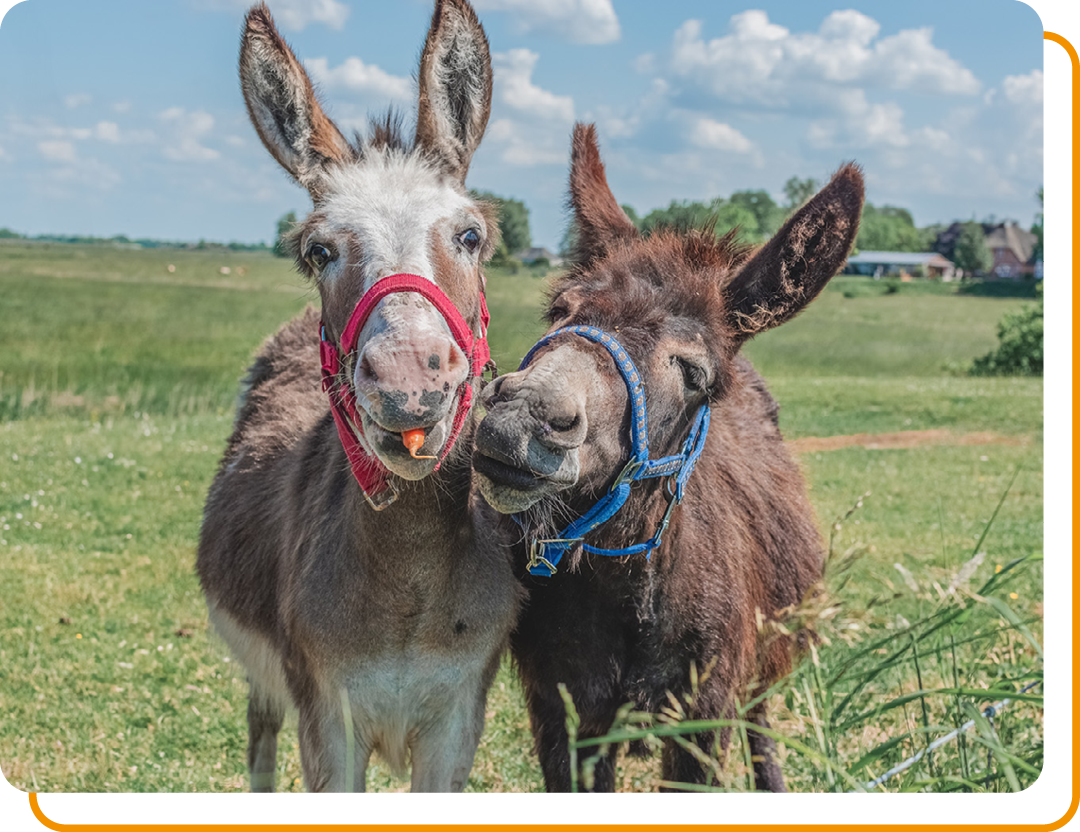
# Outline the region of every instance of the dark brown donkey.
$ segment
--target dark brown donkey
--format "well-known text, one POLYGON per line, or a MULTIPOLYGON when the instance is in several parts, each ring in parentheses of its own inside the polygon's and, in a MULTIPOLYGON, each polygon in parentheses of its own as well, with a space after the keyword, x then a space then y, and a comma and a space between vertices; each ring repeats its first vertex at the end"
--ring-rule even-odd
MULTIPOLYGON (((578 324, 615 335, 642 375, 652 458, 678 454, 703 403, 712 417, 704 450, 660 544, 649 556, 604 557, 573 543, 553 576, 528 578, 529 601, 510 644, 524 684, 535 740, 548 790, 568 790, 571 782, 563 703, 555 686, 565 682, 581 717, 581 738, 603 735, 623 702, 654 713, 666 704, 669 690, 682 702, 693 689, 692 677, 712 668, 693 696, 691 718, 732 717, 736 697, 747 698, 790 670, 790 645, 762 640, 757 621, 799 601, 821 573, 823 549, 800 472, 781 442, 775 402, 739 349, 748 339, 793 317, 815 297, 843 263, 856 235, 864 192, 859 169, 847 164, 756 253, 705 230, 657 232, 643 239, 619 207, 606 182, 593 127, 578 125, 574 132, 570 194, 578 246, 576 263, 553 287, 548 316, 553 331, 578 324)), ((525 369, 501 377, 484 392, 488 413, 478 429, 473 461, 483 495, 499 512, 518 512, 527 543, 557 537, 567 522, 580 517, 610 490, 630 457, 631 403, 628 388, 607 349, 580 334, 562 333, 540 348, 525 369)), ((615 516, 583 537, 590 547, 618 549, 651 540, 657 533, 671 497, 664 478, 633 483, 628 501, 615 516)), ((668 781, 703 782, 707 773, 694 756, 670 742, 664 746, 663 776, 668 781)), ((751 732, 758 788, 772 790, 785 788, 770 742, 751 732)), ((615 771, 610 757, 595 765, 595 789, 613 790, 615 771)), ((698 734, 696 741, 707 751, 716 737, 698 734)), ((764 725, 763 706, 752 717, 764 725)))
MULTIPOLYGON (((480 381, 444 317, 419 289, 388 294, 375 305, 335 380, 356 395, 358 454, 387 479, 380 495, 399 493, 392 505, 369 505, 352 470, 320 382, 320 317, 311 309, 268 341, 252 366, 231 439, 207 501, 197 564, 213 624, 249 671, 249 766, 253 790, 273 790, 277 733, 288 705, 298 708, 300 750, 306 785, 312 791, 363 790, 368 758, 376 749, 398 770, 411 759, 413 790, 460 790, 465 786, 483 725, 485 698, 517 613, 520 593, 508 548, 475 533, 473 510, 490 512, 479 497, 470 497, 473 416, 446 456, 461 397, 480 381), (420 429, 424 439, 419 460, 406 451, 402 433, 420 429)), ((366 141, 348 142, 320 108, 304 70, 278 34, 264 4, 248 12, 240 57, 241 85, 252 120, 267 149, 312 196, 315 208, 292 236, 300 267, 320 292, 326 342, 337 344, 361 299, 383 280, 405 272, 433 282, 450 299, 472 332, 481 334, 482 264, 497 232, 489 210, 469 198, 463 180, 488 120, 492 77, 486 36, 466 0, 438 1, 420 61, 418 125, 414 142, 403 141, 390 118, 366 141)))

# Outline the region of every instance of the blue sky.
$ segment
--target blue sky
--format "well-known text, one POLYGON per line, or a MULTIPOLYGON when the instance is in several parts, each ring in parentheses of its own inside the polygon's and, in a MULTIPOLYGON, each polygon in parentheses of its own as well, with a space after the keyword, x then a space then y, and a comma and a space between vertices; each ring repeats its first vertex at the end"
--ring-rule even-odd
MULTIPOLYGON (((556 248, 563 230, 569 136, 573 120, 596 121, 614 193, 642 214, 673 199, 707 199, 747 188, 765 188, 781 201, 783 183, 792 175, 822 180, 843 161, 854 158, 865 167, 870 202, 908 207, 919 224, 993 215, 1031 223, 1042 174, 1042 24, 1033 10, 1016 0, 791 0, 762 2, 571 0, 475 0, 494 52, 496 82, 491 123, 469 175, 470 186, 522 199, 531 210, 534 243, 556 248)), ((270 241, 278 216, 309 209, 307 196, 272 162, 247 121, 236 75, 237 42, 247 0, 26 0, 7 12, 0 33, 0 224, 28 234, 55 232, 177 239, 270 241)), ((415 66, 431 12, 430 0, 268 0, 280 27, 319 86, 332 116, 345 129, 363 128, 366 115, 396 104, 413 115, 415 66)))

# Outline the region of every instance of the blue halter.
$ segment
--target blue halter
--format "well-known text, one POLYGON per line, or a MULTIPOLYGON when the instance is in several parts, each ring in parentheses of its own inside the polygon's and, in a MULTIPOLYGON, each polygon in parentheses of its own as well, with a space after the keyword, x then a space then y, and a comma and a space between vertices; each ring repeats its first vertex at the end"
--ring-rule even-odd
MULTIPOLYGON (((566 527, 556 538, 531 540, 528 568, 531 575, 552 576, 563 555, 579 542, 588 553, 609 556, 646 554, 646 558, 659 546, 674 509, 683 499, 685 486, 704 448, 711 413, 707 404, 701 406, 679 454, 656 459, 649 459, 646 405, 642 377, 626 351, 612 335, 591 326, 570 326, 552 332, 536 343, 522 361, 519 370, 527 367, 537 351, 557 336, 568 333, 578 335, 601 345, 611 354, 627 387, 632 409, 630 428, 632 449, 630 459, 609 490, 589 511, 566 527), (668 505, 653 537, 642 543, 619 549, 605 549, 592 546, 583 542, 584 536, 614 516, 628 500, 632 481, 672 476, 668 484, 668 505)), ((522 525, 517 515, 511 515, 517 524, 522 525)))

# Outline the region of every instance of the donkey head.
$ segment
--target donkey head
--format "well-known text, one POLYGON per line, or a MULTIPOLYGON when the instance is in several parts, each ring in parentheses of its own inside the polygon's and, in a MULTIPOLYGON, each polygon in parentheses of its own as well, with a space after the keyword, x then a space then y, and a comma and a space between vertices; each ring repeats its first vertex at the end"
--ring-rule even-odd
MULTIPOLYGON (((844 262, 856 235, 863 198, 862 176, 855 165, 846 165, 756 253, 736 243, 733 234, 717 239, 711 230, 661 231, 643 239, 618 205, 607 184, 593 126, 576 125, 573 140, 570 197, 577 242, 575 266, 554 285, 547 315, 552 330, 573 325, 590 325, 616 336, 643 376, 648 412, 648 436, 653 458, 677 452, 700 405, 720 403, 736 383, 735 360, 741 345, 754 335, 791 319, 815 297, 844 262)), ((522 511, 543 499, 573 486, 569 502, 593 501, 608 488, 629 457, 630 400, 625 383, 606 348, 576 335, 563 333, 539 350, 525 369, 501 377, 484 392, 487 414, 478 430, 473 461, 484 496, 493 507, 505 513, 522 511)))
MULTIPOLYGON (((474 333, 481 327, 482 263, 494 249, 497 233, 493 209, 470 198, 464 184, 470 161, 484 133, 490 110, 492 76, 487 38, 467 0, 438 0, 420 62, 416 138, 406 142, 394 115, 374 126, 371 137, 350 143, 322 109, 305 70, 278 33, 266 5, 256 5, 247 16, 240 57, 240 77, 249 115, 264 145, 289 174, 310 193, 315 208, 290 236, 300 270, 314 282, 321 297, 326 338, 337 344, 360 298, 381 280, 396 274, 412 274, 433 281, 453 302, 474 333)), ((460 387, 470 376, 470 363, 435 306, 417 292, 398 292, 382 298, 367 319, 343 368, 355 393, 362 426, 364 450, 378 457, 389 470, 407 479, 419 479, 430 473, 450 434, 460 387), (403 445, 401 432, 421 428, 426 431, 422 453, 431 459, 413 459, 403 445)))

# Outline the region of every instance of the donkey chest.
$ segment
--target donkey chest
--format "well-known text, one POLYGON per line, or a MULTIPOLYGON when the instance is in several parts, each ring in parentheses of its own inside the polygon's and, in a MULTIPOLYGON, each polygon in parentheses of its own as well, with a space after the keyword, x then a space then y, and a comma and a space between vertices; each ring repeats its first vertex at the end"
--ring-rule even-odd
POLYGON ((343 666, 337 676, 339 686, 347 691, 358 721, 371 726, 397 726, 407 731, 420 722, 433 720, 451 703, 457 702, 463 695, 483 690, 482 680, 489 658, 476 654, 442 654, 413 652, 408 654, 358 660, 343 666))
POLYGON ((322 663, 339 669, 376 663, 386 659, 404 662, 401 667, 415 667, 420 678, 432 667, 432 656, 486 657, 499 650, 514 620, 517 604, 517 589, 507 564, 481 564, 467 552, 434 563, 418 558, 416 551, 401 553, 373 564, 339 559, 339 568, 311 570, 300 576, 289 592, 292 638, 305 642, 308 649, 321 654, 322 663))

